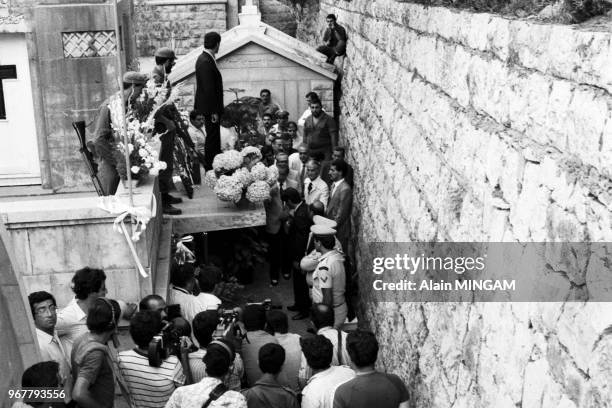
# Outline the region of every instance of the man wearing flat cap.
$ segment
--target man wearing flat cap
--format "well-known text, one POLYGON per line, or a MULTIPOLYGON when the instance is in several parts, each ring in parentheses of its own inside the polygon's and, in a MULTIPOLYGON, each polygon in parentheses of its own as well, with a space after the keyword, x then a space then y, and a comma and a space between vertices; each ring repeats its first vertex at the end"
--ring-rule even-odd
POLYGON ((152 73, 152 77, 157 85, 167 84, 165 85, 170 88, 170 84, 167 80, 167 77, 170 73, 174 65, 177 58, 173 50, 167 47, 162 47, 157 49, 154 55, 156 65, 153 69, 152 73))
MULTIPOLYGON (((101 106, 97 120, 94 144, 95 149, 94 156, 98 166, 98 171, 97 176, 100 181, 104 195, 114 195, 118 185, 120 177, 117 169, 118 164, 113 154, 114 144, 118 142, 113 133, 111 124, 120 125, 121 117, 115 117, 111 113, 111 106, 117 105, 121 105, 121 94, 117 93, 105 100, 101 106)), ((126 103, 131 104, 139 97, 145 84, 148 79, 146 75, 135 71, 127 71, 123 77, 123 90, 126 103)), ((122 162, 119 167, 125 171, 125 166, 122 162)), ((126 106, 123 111, 126 112, 126 106)))
POLYGON ((205 117, 205 127, 207 135, 205 143, 205 159, 204 168, 208 170, 212 169, 212 163, 215 156, 221 152, 220 127, 220 118, 224 112, 223 91, 223 83, 221 74, 217 66, 215 55, 219 50, 221 39, 220 33, 215 32, 208 32, 204 38, 204 50, 197 60, 195 69, 196 79, 196 92, 195 97, 194 110, 203 113, 205 117))
POLYGON ((313 303, 322 303, 326 304, 334 309, 334 328, 340 328, 347 316, 348 309, 345 297, 345 291, 346 277, 344 265, 344 255, 340 252, 334 249, 336 231, 328 226, 315 224, 311 228, 314 238, 315 249, 322 254, 312 277, 312 299, 313 303))

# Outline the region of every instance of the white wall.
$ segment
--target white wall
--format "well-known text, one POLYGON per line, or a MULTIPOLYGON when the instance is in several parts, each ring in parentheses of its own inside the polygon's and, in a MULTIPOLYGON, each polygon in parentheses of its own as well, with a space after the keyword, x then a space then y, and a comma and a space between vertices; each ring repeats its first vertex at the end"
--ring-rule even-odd
POLYGON ((40 170, 35 127, 35 121, 30 79, 30 74, 25 34, 0 34, 0 65, 16 65, 17 79, 2 79, 7 116, 6 120, 0 120, 0 186, 15 185, 40 184, 40 170))

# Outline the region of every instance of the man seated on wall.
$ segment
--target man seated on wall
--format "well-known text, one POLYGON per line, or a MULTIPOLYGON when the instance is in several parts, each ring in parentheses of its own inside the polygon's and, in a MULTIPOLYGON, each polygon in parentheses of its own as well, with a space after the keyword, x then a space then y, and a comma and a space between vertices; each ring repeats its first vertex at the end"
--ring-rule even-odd
POLYGON ((337 23, 336 15, 330 13, 326 18, 327 28, 324 33, 323 39, 324 45, 318 47, 317 51, 327 55, 327 63, 333 64, 336 57, 345 55, 346 51, 346 45, 348 38, 345 29, 337 23))

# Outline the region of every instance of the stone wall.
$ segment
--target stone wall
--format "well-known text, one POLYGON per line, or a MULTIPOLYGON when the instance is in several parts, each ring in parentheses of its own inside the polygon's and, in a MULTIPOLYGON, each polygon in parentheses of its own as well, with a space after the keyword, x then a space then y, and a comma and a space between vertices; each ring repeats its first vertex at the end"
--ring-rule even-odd
POLYGON ((277 0, 259 0, 259 9, 262 16, 262 21, 294 37, 296 36, 297 22, 293 14, 292 8, 277 0))
MULTIPOLYGON (((611 213, 612 205, 612 114, 611 33, 602 30, 592 31, 580 26, 557 26, 387 0, 321 1, 317 29, 300 38, 314 41, 323 28, 325 14, 334 12, 349 35, 341 102, 341 136, 355 170, 354 231, 357 240, 357 263, 362 275, 369 269, 361 263, 365 241, 610 241, 612 237, 611 213)), ((612 322, 612 308, 606 304, 551 303, 445 304, 428 303, 378 304, 367 301, 372 297, 366 287, 362 294, 362 318, 376 331, 382 345, 380 362, 385 368, 402 376, 410 386, 413 407, 611 407, 612 337, 603 332, 612 322)), ((584 287, 584 275, 568 278, 573 286, 584 287)))
POLYGON ((227 30, 227 14, 226 10, 227 0, 176 1, 172 0, 145 0, 138 3, 136 10, 138 23, 136 33, 139 53, 141 57, 152 56, 158 47, 172 47, 178 55, 183 55, 203 44, 205 34, 209 31, 216 31, 221 33, 227 30))

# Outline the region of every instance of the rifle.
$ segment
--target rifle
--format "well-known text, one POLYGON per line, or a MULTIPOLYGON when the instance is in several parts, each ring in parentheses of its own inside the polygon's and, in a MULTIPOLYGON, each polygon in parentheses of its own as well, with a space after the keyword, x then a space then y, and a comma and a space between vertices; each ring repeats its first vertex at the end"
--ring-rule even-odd
POLYGON ((72 122, 72 125, 76 132, 79 140, 80 148, 79 150, 82 156, 90 175, 93 184, 98 196, 104 196, 104 192, 101 185, 100 181, 97 176, 97 165, 94 160, 93 155, 86 145, 85 132, 85 121, 78 121, 76 122, 72 122))

